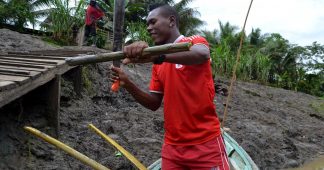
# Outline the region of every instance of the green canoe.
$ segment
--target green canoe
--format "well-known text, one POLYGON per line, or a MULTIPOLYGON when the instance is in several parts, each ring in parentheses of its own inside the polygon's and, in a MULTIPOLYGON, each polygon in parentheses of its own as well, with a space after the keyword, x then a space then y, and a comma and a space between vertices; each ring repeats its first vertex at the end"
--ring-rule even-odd
MULTIPOLYGON (((230 163, 231 169, 234 170, 259 170, 259 169, 251 158, 239 144, 227 133, 225 132, 224 131, 223 136, 225 143, 226 150, 230 163)), ((150 170, 161 170, 161 159, 158 159, 157 161, 152 164, 147 168, 150 170)))

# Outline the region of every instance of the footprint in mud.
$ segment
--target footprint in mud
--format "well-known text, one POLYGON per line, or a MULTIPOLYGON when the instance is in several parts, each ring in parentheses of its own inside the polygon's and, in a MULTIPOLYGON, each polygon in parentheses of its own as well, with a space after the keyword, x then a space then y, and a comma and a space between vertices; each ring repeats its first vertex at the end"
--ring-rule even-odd
POLYGON ((154 128, 155 132, 160 133, 164 130, 163 127, 164 121, 162 120, 155 119, 154 121, 153 119, 154 128))
POLYGON ((286 137, 283 142, 285 143, 285 147, 283 148, 286 152, 285 153, 287 154, 285 154, 287 158, 294 159, 298 159, 299 155, 299 154, 298 150, 296 146, 292 140, 286 137))

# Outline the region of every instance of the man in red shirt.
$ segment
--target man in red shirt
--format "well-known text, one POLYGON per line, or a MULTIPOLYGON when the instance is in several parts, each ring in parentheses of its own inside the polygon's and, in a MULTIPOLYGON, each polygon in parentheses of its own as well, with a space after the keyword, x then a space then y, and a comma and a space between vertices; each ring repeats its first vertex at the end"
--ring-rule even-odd
POLYGON ((164 126, 165 130, 164 141, 162 148, 162 166, 163 170, 176 169, 216 170, 217 169, 228 170, 229 166, 220 129, 220 123, 217 116, 213 102, 215 93, 210 64, 210 55, 208 42, 202 37, 198 36, 184 37, 179 32, 179 17, 176 11, 168 5, 164 5, 151 10, 147 18, 147 29, 156 45, 160 45, 169 43, 190 42, 193 44, 190 51, 144 58, 140 56, 143 50, 149 46, 146 42, 136 42, 130 45, 124 47, 124 53, 128 56, 123 62, 123 64, 141 62, 153 62, 152 76, 148 93, 141 90, 129 79, 121 69, 113 67, 115 74, 112 78, 112 82, 119 80, 122 86, 141 104, 147 108, 155 111, 159 108, 164 97, 164 126))
POLYGON ((95 37, 93 39, 93 46, 95 46, 96 42, 96 21, 100 19, 100 18, 104 16, 104 14, 102 10, 98 7, 96 1, 94 0, 90 0, 90 3, 88 7, 87 6, 85 21, 85 42, 87 42, 88 38, 92 37, 91 36, 95 37))

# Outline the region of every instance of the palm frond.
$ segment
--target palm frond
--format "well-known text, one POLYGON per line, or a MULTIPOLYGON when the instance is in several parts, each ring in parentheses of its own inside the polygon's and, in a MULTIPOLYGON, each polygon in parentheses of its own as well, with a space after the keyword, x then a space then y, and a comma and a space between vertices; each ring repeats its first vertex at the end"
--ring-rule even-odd
POLYGON ((193 0, 182 0, 177 3, 175 3, 173 7, 178 11, 182 11, 180 10, 183 9, 187 7, 193 0))
POLYGON ((35 1, 31 3, 31 7, 32 5, 33 9, 36 9, 40 7, 47 7, 51 5, 52 4, 52 0, 35 0, 35 1))

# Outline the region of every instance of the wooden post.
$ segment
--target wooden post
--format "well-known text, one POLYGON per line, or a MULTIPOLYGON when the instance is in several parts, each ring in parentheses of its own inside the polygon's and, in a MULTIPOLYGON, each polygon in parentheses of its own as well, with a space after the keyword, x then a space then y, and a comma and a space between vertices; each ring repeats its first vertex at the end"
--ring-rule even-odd
POLYGON ((61 79, 61 75, 56 75, 54 79, 49 82, 48 89, 49 90, 48 92, 47 99, 48 103, 47 107, 48 113, 48 117, 49 125, 54 128, 53 136, 55 136, 55 138, 58 138, 59 134, 59 119, 60 101, 60 95, 61 79))
POLYGON ((79 66, 74 68, 70 71, 72 71, 71 75, 72 75, 74 90, 75 91, 78 98, 81 97, 82 85, 82 66, 79 66))
MULTIPOLYGON (((114 14, 113 23, 114 21, 113 28, 113 35, 114 33, 113 42, 113 50, 114 52, 123 50, 122 49, 123 37, 123 28, 125 12, 125 0, 114 0, 114 14)), ((115 60, 114 62, 113 60, 113 65, 116 67, 120 67, 120 62, 119 60, 115 60)))

